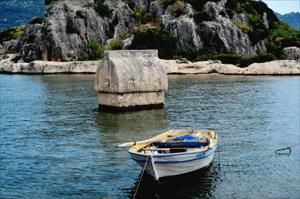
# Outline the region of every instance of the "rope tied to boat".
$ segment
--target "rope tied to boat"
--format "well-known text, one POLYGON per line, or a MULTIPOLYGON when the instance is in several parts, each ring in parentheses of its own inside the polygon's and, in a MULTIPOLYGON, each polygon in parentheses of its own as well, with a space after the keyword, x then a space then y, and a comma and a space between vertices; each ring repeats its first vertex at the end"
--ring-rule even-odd
POLYGON ((148 162, 151 158, 151 156, 147 156, 147 158, 144 165, 143 169, 140 176, 136 190, 133 198, 135 199, 137 196, 141 182, 143 178, 145 172, 148 162))
POLYGON ((298 143, 297 143, 293 145, 282 148, 275 150, 275 153, 278 154, 287 154, 287 155, 291 154, 292 150, 292 148, 300 144, 300 142, 298 143))

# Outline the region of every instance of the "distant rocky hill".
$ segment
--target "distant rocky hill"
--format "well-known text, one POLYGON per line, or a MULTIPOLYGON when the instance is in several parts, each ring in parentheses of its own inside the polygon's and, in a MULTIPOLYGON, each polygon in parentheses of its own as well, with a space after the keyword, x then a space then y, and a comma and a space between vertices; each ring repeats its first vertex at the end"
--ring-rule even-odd
POLYGON ((215 58, 229 62, 243 58, 240 56, 253 57, 268 52, 268 55, 264 54, 263 59, 273 59, 281 56, 283 46, 300 46, 299 32, 292 30, 287 26, 280 22, 272 10, 268 8, 266 4, 260 1, 244 0, 78 0, 74 1, 68 0, 45 0, 46 7, 44 20, 32 20, 26 27, 22 33, 20 29, 13 29, 0 33, 0 52, 18 52, 23 61, 42 60, 66 61, 79 60, 92 60, 101 58, 105 49, 149 49, 158 48, 160 58, 171 58, 180 56, 198 60, 215 58))
POLYGON ((11 28, 16 26, 23 25, 27 24, 31 19, 34 16, 42 16, 44 11, 44 0, 0 0, 0 31, 3 30, 11 28))
POLYGON ((287 23, 292 27, 297 29, 300 30, 300 12, 293 12, 286 14, 282 15, 278 13, 276 13, 277 17, 281 20, 287 23))

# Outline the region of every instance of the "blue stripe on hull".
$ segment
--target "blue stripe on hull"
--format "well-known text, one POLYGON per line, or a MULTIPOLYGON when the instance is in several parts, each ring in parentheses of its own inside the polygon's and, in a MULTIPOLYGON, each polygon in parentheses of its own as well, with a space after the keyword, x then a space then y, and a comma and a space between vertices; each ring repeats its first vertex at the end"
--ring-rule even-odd
MULTIPOLYGON (((213 148, 206 150, 194 152, 186 152, 174 154, 157 154, 152 156, 155 157, 159 157, 174 156, 188 155, 191 154, 198 154, 199 152, 203 152, 201 153, 206 152, 212 150, 214 151, 217 147, 217 144, 215 144, 213 148)), ((137 153, 133 153, 129 151, 128 152, 129 154, 134 155, 141 156, 146 158, 148 156, 146 155, 137 153)))
MULTIPOLYGON (((154 163, 159 163, 157 164, 163 163, 161 164, 166 163, 179 163, 188 162, 195 161, 201 159, 203 159, 213 154, 214 152, 214 150, 210 150, 212 151, 206 154, 207 155, 199 156, 194 157, 196 158, 185 160, 177 160, 161 161, 154 161, 154 163)), ((130 157, 137 162, 145 162, 145 160, 143 160, 137 159, 132 156, 130 157)), ((134 155, 140 155, 138 154, 131 154, 134 155)), ((142 156, 146 157, 148 156, 144 155, 142 156)), ((155 156, 153 157, 157 157, 159 156, 155 156)))
POLYGON ((168 163, 179 163, 188 162, 195 161, 201 159, 203 159, 213 154, 213 152, 210 152, 209 154, 202 156, 197 157, 192 159, 184 160, 179 160, 165 161, 154 161, 154 163, 159 163, 157 164, 163 163, 161 164, 168 163))

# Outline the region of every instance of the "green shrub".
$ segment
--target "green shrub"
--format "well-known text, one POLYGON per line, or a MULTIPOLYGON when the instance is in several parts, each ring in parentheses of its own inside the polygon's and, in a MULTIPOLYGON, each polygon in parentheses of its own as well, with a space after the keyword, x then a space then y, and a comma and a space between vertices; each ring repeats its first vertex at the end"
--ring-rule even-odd
POLYGON ((81 52, 83 53, 80 53, 78 57, 78 61, 88 61, 89 59, 89 55, 87 53, 81 52))
POLYGON ((300 39, 300 31, 298 31, 290 27, 285 23, 281 23, 278 27, 278 28, 272 31, 270 36, 272 36, 270 37, 274 39, 272 40, 276 40, 276 38, 291 38, 300 39))
POLYGON ((144 30, 138 31, 134 33, 134 38, 130 47, 130 49, 158 49, 158 53, 160 58, 165 58, 167 59, 172 58, 176 55, 178 47, 177 46, 177 40, 176 38, 165 31, 160 29, 148 29, 144 30))
POLYGON ((246 67, 252 64, 253 63, 261 63, 271 61, 276 59, 276 58, 273 54, 269 53, 261 53, 256 56, 252 57, 245 57, 241 59, 239 64, 237 65, 240 67, 246 67))
POLYGON ((202 10, 204 5, 209 1, 207 0, 186 0, 186 2, 187 2, 193 6, 193 7, 196 11, 200 11, 202 10))
POLYGON ((108 48, 110 50, 118 50, 122 49, 123 45, 123 41, 120 39, 116 39, 112 41, 111 42, 108 48))
POLYGON ((88 56, 89 60, 95 60, 99 59, 103 57, 104 49, 105 48, 102 48, 99 42, 95 39, 91 39, 88 43, 88 56))
POLYGON ((243 31, 243 32, 248 33, 253 30, 247 25, 239 22, 234 21, 236 22, 233 22, 237 27, 243 31))
POLYGON ((13 28, 0 32, 0 43, 5 42, 3 41, 8 41, 12 39, 16 39, 24 32, 24 28, 22 27, 17 27, 13 28))
POLYGON ((197 57, 199 53, 200 52, 198 52, 194 50, 186 50, 184 51, 180 49, 177 51, 177 56, 175 57, 176 59, 181 58, 185 58, 189 60, 195 60, 197 57))
POLYGON ((266 28, 263 22, 263 20, 262 16, 258 15, 250 14, 246 14, 247 17, 250 24, 253 28, 252 30, 248 32, 249 36, 250 39, 253 45, 254 45, 260 41, 264 39, 268 36, 269 32, 266 28))
POLYGON ((251 64, 254 63, 260 63, 275 60, 276 58, 273 54, 269 53, 264 53, 258 54, 258 55, 253 57, 249 57, 234 53, 210 53, 206 54, 204 53, 196 58, 196 61, 216 60, 220 60, 223 64, 232 64, 236 65, 240 67, 246 67, 251 64))
POLYGON ((241 60, 243 57, 243 56, 239 54, 230 53, 228 54, 216 54, 214 57, 214 59, 219 60, 223 63, 226 64, 235 64, 235 65, 239 64, 241 60))
POLYGON ((265 13, 267 14, 267 18, 269 23, 269 25, 271 29, 276 28, 276 23, 280 21, 278 19, 277 17, 271 9, 262 1, 249 1, 247 5, 248 5, 244 11, 249 12, 253 14, 261 14, 265 13))
POLYGON ((226 4, 225 5, 227 14, 232 18, 234 13, 234 11, 240 13, 245 13, 249 19, 252 16, 248 16, 249 14, 258 17, 262 19, 263 15, 263 13, 266 13, 269 24, 270 29, 272 29, 276 28, 279 21, 277 17, 274 13, 263 1, 245 0, 227 0, 226 4))
POLYGON ((184 1, 178 0, 174 3, 174 4, 172 8, 171 12, 173 16, 178 17, 184 14, 185 14, 186 3, 184 1))
POLYGON ((300 47, 300 31, 295 30, 290 27, 286 24, 284 23, 280 23, 276 29, 272 30, 268 37, 268 41, 267 46, 268 52, 272 53, 273 54, 278 58, 281 58, 282 53, 282 49, 285 47, 294 46, 300 47))
POLYGON ((225 3, 225 7, 230 9, 233 10, 238 10, 240 2, 239 0, 227 0, 226 5, 225 3))
POLYGON ((160 3, 165 7, 170 6, 168 5, 172 5, 177 1, 175 0, 160 0, 160 3))
POLYGON ((141 7, 137 6, 139 7, 134 8, 134 16, 137 22, 140 23, 145 23, 147 20, 147 14, 146 10, 141 7))
POLYGON ((205 12, 198 12, 194 14, 194 19, 197 24, 202 22, 203 21, 213 21, 217 18, 216 17, 214 14, 205 12))
POLYGON ((250 24, 252 28, 249 32, 249 29, 247 32, 252 43, 253 46, 262 40, 263 40, 267 38, 271 31, 270 29, 276 29, 279 21, 278 19, 272 10, 268 8, 268 6, 263 2, 259 1, 243 0, 245 1, 237 0, 229 0, 226 5, 227 5, 232 9, 236 10, 236 11, 245 13, 250 24), (269 24, 269 29, 265 26, 263 18, 263 13, 267 13, 267 17, 269 24))
POLYGON ((45 5, 49 5, 53 3, 60 1, 58 0, 45 0, 45 5))
POLYGON ((110 17, 112 13, 112 12, 108 6, 104 4, 104 0, 95 0, 94 8, 100 16, 105 17, 110 17))
POLYGON ((227 64, 231 64, 238 65, 242 59, 243 57, 242 55, 234 53, 207 53, 209 54, 204 53, 196 58, 196 61, 202 61, 211 59, 212 60, 220 60, 222 63, 227 64))
POLYGON ((281 43, 282 48, 288 47, 295 46, 300 48, 300 39, 298 38, 284 38, 280 41, 281 43))

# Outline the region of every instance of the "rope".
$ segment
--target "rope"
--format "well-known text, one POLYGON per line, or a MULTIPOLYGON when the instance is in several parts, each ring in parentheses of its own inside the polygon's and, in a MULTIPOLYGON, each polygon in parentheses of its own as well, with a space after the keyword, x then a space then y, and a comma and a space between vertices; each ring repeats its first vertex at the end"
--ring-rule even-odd
POLYGON ((275 153, 278 154, 284 154, 282 153, 287 150, 290 151, 286 154, 290 154, 292 151, 292 147, 294 147, 300 144, 300 143, 296 143, 296 144, 282 148, 275 150, 275 153))
POLYGON ((140 176, 136 190, 133 198, 135 199, 137 196, 138 191, 143 177, 147 166, 149 160, 149 156, 148 155, 144 166, 142 172, 140 176))

